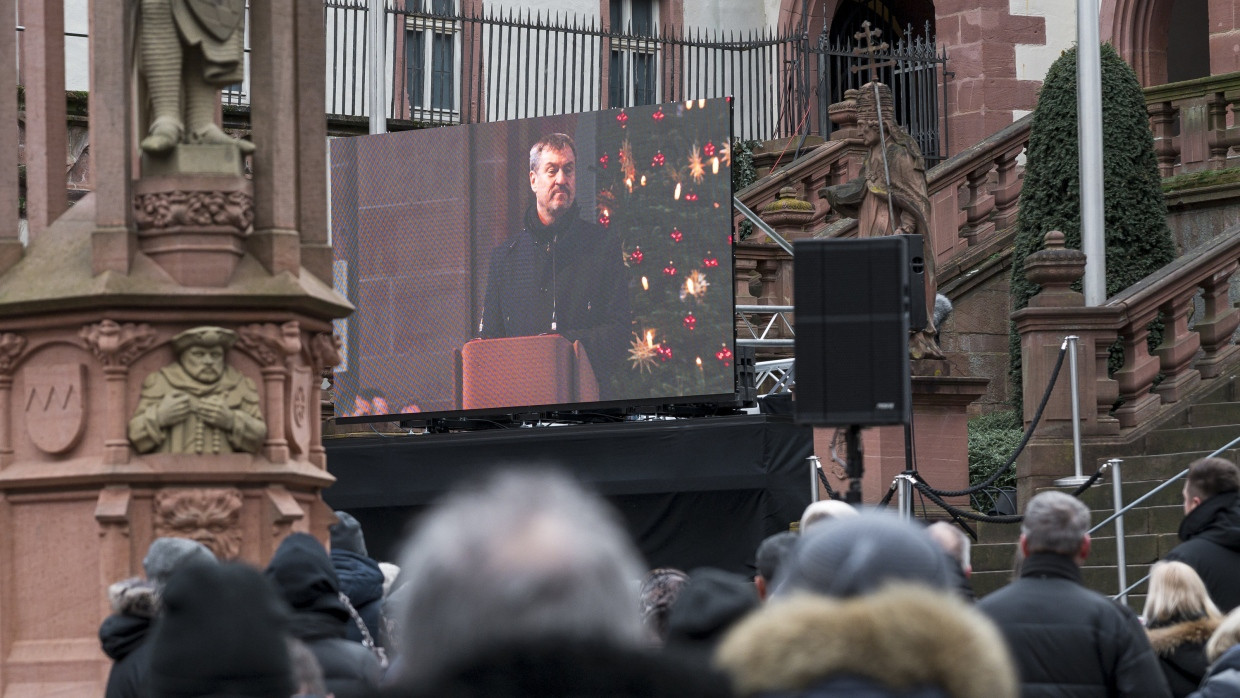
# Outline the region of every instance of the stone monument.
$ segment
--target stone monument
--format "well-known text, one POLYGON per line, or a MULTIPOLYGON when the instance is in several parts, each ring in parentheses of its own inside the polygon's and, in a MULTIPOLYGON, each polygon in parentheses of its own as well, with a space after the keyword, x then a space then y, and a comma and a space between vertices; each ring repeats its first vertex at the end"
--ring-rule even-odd
MULTIPOLYGON (((110 663, 101 651, 96 630, 108 611, 108 584, 141 573, 143 553, 157 536, 199 539, 220 557, 264 565, 285 534, 305 530, 325 540, 333 516, 319 495, 330 483, 319 418, 321 372, 340 361, 331 323, 352 309, 330 286, 331 257, 326 228, 324 33, 321 3, 250 0, 252 141, 233 139, 218 124, 219 86, 237 78, 240 40, 246 31, 242 0, 135 0, 90 3, 91 85, 89 109, 92 193, 32 232, 27 246, 14 246, 13 221, 0 221, 0 629, 0 696, 101 695, 110 663)), ((45 8, 28 24, 24 44, 47 48, 41 56, 63 55, 63 16, 45 8)), ((30 164, 61 169, 60 181, 30 180, 31 196, 50 202, 58 185, 63 198, 63 153, 49 147, 27 151, 30 164)), ((26 85, 55 84, 56 61, 24 57, 26 85)), ((0 178, 0 212, 16 210, 16 181, 0 178)), ((27 88, 46 114, 65 94, 27 88)), ((14 75, 14 51, 0 52, 0 77, 14 75)), ((13 94, 0 96, 0 116, 16 113, 13 94)), ((0 139, 0 157, 15 163, 17 154, 0 139)), ((0 13, 14 14, 14 0, 0 0, 0 13)))

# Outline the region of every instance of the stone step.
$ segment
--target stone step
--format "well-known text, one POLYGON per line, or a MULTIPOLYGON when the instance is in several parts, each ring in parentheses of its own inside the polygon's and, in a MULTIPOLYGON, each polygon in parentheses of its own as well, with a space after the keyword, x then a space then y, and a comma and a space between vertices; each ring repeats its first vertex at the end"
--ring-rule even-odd
POLYGON ((1195 427, 1180 427, 1152 432, 1145 437, 1145 449, 1147 453, 1178 453, 1217 449, 1240 436, 1240 425, 1230 424, 1231 425, 1195 427))
MULTIPOLYGON (((1160 559, 1179 542, 1175 534, 1157 533, 1144 533, 1136 534, 1125 529, 1125 550, 1128 564, 1151 564, 1160 559)), ((1017 550, 1017 543, 995 544, 975 544, 971 550, 971 562, 974 570, 1012 570, 1017 550)), ((1114 534, 1091 536, 1091 553, 1086 562, 1086 566, 1105 565, 1114 565, 1117 560, 1114 534)))
MULTIPOLYGON (((1104 477, 1079 496, 1079 500, 1092 509, 1112 509, 1113 486, 1109 477, 1104 477)), ((1123 477, 1121 492, 1124 505, 1130 503, 1145 495, 1165 481, 1148 481, 1132 480, 1122 473, 1123 477)), ((1150 499, 1143 502, 1142 506, 1162 506, 1182 504, 1182 485, 1172 484, 1156 494, 1150 499)), ((1058 490, 1070 493, 1076 488, 1054 487, 1058 490)))
POLYGON ((1240 424, 1240 402, 1213 402, 1211 403, 1199 403, 1192 406, 1186 412, 1184 426, 1197 427, 1232 425, 1240 424))
MULTIPOLYGON (((1155 454, 1127 457, 1122 460, 1122 476, 1125 481, 1159 480, 1164 481, 1184 471, 1191 462, 1210 455, 1215 449, 1179 453, 1155 454)), ((1220 457, 1240 463, 1240 449, 1231 449, 1220 454, 1220 457)))

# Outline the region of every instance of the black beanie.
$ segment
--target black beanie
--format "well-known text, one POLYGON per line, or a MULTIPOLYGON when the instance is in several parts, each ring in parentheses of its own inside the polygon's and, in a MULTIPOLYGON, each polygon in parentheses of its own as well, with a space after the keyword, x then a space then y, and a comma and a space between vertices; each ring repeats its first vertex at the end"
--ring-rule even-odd
POLYGON ((208 565, 194 563, 181 568, 169 579, 163 594, 163 614, 153 632, 149 671, 150 695, 154 698, 191 698, 209 695, 222 695, 249 698, 288 698, 295 690, 284 629, 287 624, 287 613, 268 583, 258 571, 239 563, 208 565))
POLYGON ((352 552, 364 556, 368 555, 362 530, 359 522, 347 512, 337 510, 335 513, 340 522, 329 526, 331 550, 342 550, 352 552))

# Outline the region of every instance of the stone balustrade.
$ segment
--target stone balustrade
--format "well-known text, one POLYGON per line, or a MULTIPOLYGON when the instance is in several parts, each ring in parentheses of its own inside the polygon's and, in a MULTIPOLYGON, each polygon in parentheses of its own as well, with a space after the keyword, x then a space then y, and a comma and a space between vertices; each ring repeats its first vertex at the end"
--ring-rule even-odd
MULTIPOLYGON (((1240 225, 1169 264, 1141 282, 1108 299, 1101 307, 1084 307, 1083 297, 1069 286, 1083 275, 1084 259, 1078 251, 1062 249, 1062 236, 1055 232, 1047 235, 1047 249, 1029 256, 1029 278, 1044 287, 1028 306, 1013 315, 1021 339, 1024 382, 1024 412, 1026 423, 1030 422, 1049 380, 1061 343, 1067 335, 1078 335, 1078 377, 1083 437, 1113 437, 1149 425, 1165 406, 1180 401, 1203 382, 1219 377, 1237 351, 1233 336, 1240 323, 1240 311, 1232 307, 1228 295, 1229 280, 1240 264, 1240 225), (1107 371, 1109 349, 1118 339, 1123 346, 1124 364, 1109 377, 1107 371), (1147 346, 1151 322, 1162 319, 1162 340, 1152 353, 1147 346), (1202 311, 1194 318, 1193 306, 1200 291, 1202 311)), ((1035 436, 1052 437, 1069 435, 1072 427, 1066 376, 1060 376, 1035 436)))
POLYGON ((1231 149, 1240 145, 1240 125, 1228 126, 1229 118, 1235 124, 1240 102, 1240 71, 1226 74, 1144 88, 1160 171, 1163 177, 1192 172, 1223 169, 1228 166, 1228 154, 1231 149))

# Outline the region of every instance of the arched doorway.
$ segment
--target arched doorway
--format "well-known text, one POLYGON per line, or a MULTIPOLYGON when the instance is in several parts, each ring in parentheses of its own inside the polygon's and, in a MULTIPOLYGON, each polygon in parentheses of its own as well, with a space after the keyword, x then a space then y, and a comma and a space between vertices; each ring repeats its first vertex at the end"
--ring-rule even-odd
POLYGON ((1133 67, 1142 86, 1150 86, 1210 75, 1208 0, 1103 0, 1101 16, 1102 39, 1111 41, 1124 59, 1133 67))

